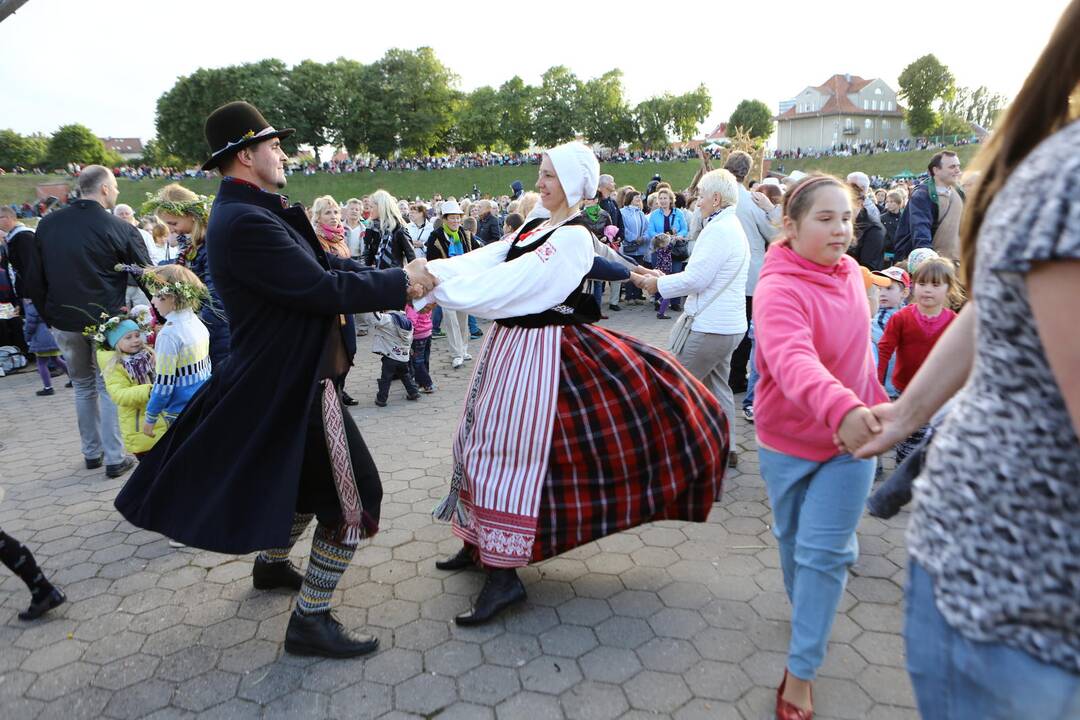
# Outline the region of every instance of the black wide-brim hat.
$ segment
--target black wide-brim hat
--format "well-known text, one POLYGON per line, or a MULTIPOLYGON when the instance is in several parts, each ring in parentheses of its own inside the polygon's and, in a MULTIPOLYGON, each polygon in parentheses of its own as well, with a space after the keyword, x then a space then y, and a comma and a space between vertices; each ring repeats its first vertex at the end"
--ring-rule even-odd
POLYGON ((205 123, 204 132, 212 155, 202 166, 202 170, 210 170, 218 167, 221 161, 246 147, 272 139, 286 137, 295 132, 292 128, 277 130, 268 123, 258 109, 249 103, 242 101, 234 101, 219 107, 210 114, 205 123))

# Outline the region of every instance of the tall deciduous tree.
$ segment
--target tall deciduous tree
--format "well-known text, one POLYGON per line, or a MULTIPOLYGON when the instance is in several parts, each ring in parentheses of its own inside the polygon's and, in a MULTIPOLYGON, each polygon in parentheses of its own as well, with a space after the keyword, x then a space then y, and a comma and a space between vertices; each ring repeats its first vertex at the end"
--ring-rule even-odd
POLYGON ((530 146, 533 137, 532 114, 537 94, 536 88, 525 84, 518 75, 500 85, 498 92, 498 102, 500 110, 500 121, 499 125, 500 139, 512 152, 521 152, 530 146))
POLYGON ((80 124, 71 124, 60 127, 52 136, 49 142, 47 154, 47 164, 53 168, 60 168, 72 163, 83 165, 92 164, 104 164, 116 158, 110 158, 102 141, 87 128, 80 124))
POLYGON ((919 58, 907 66, 898 78, 900 89, 899 95, 907 104, 907 119, 912 135, 921 136, 935 130, 940 120, 935 106, 952 100, 955 91, 955 79, 950 70, 931 53, 919 58))
POLYGON ((668 127, 672 124, 674 99, 670 95, 666 94, 642 101, 634 108, 633 117, 637 130, 638 140, 645 149, 650 150, 664 148, 669 145, 668 127))
POLYGON ((772 134, 773 128, 772 114, 768 106, 763 102, 758 100, 744 99, 738 105, 730 117, 727 125, 726 134, 730 137, 735 137, 736 130, 741 129, 755 139, 766 139, 772 134))
POLYGON ((355 155, 368 148, 368 135, 370 128, 372 106, 366 93, 371 83, 372 70, 370 66, 365 66, 356 61, 343 58, 339 58, 326 68, 336 88, 331 97, 329 122, 334 143, 342 145, 350 155, 355 155))
POLYGON ((621 70, 613 69, 580 85, 576 106, 578 118, 577 126, 590 142, 597 143, 611 149, 617 149, 624 142, 634 139, 635 130, 630 120, 630 110, 624 97, 621 70))
POLYGON ((489 86, 482 86, 465 96, 456 114, 456 144, 458 149, 469 152, 480 150, 488 150, 500 140, 500 127, 501 111, 498 92, 489 86))
MULTIPOLYGON (((158 99, 156 120, 157 136, 165 151, 192 163, 204 160, 210 155, 203 129, 206 117, 217 107, 234 100, 246 100, 258 108, 270 124, 278 128, 289 127, 290 95, 284 83, 289 69, 278 59, 266 59, 259 62, 213 69, 201 68, 190 75, 179 78, 174 86, 158 99)), ((296 144, 295 136, 281 140, 287 152, 294 152, 296 144)))
POLYGON ((10 129, 0 130, 0 168, 10 169, 18 166, 26 168, 39 166, 45 161, 48 148, 48 138, 37 134, 24 136, 10 129))
MULTIPOLYGON (((455 105, 457 77, 439 61, 431 47, 422 47, 416 50, 390 49, 376 65, 380 76, 380 85, 388 93, 382 97, 369 95, 370 102, 385 103, 395 116, 398 146, 404 153, 425 155, 438 145, 453 125, 455 105)), ((383 137, 381 145, 387 145, 383 137)))
POLYGON ((334 128, 334 108, 339 87, 331 65, 305 60, 289 70, 285 77, 285 86, 289 93, 289 124, 296 129, 294 138, 297 143, 311 145, 316 165, 321 161, 319 148, 330 143, 340 144, 340 139, 334 128))
POLYGON ((991 92, 986 86, 980 86, 976 88, 964 87, 958 88, 952 98, 944 105, 943 112, 957 116, 968 122, 975 123, 986 129, 992 129, 998 115, 1006 103, 1006 99, 1003 95, 991 92))
POLYGON ((544 147, 551 147, 574 138, 576 114, 575 109, 580 87, 580 82, 574 73, 564 66, 560 65, 549 68, 542 76, 542 83, 537 95, 533 126, 536 143, 544 147))
POLYGON ((711 96, 706 86, 702 84, 692 91, 673 98, 671 108, 672 113, 671 124, 671 129, 673 133, 685 142, 690 140, 697 134, 699 125, 704 122, 712 108, 711 96))

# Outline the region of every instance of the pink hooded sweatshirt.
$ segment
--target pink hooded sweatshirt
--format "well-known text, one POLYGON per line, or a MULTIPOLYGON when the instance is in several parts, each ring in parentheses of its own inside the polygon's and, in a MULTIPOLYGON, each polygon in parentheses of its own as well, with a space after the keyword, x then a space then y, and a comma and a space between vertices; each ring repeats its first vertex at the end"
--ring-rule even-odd
POLYGON ((755 360, 760 377, 755 389, 755 426, 759 442, 778 452, 821 463, 839 454, 832 437, 849 410, 884 402, 889 399, 878 380, 870 343, 869 308, 863 279, 856 262, 846 254, 836 265, 828 268, 806 259, 784 244, 769 248, 754 295, 755 360))

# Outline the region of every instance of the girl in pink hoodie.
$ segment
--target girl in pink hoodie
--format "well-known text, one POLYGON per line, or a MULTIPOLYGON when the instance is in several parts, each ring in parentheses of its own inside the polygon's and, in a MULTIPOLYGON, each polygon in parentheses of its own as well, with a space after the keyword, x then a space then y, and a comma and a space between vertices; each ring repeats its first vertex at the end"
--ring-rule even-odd
POLYGON ((756 387, 755 416, 761 471, 770 497, 786 590, 792 605, 791 637, 786 672, 778 694, 776 715, 783 720, 812 717, 811 683, 824 656, 834 617, 846 582, 848 567, 858 558, 856 528, 872 484, 876 460, 856 460, 845 449, 858 447, 880 429, 868 406, 887 401, 871 353, 867 297, 857 263, 845 253, 852 239, 853 204, 850 192, 841 181, 829 175, 812 175, 791 190, 784 204, 782 237, 768 251, 755 294, 756 363, 760 378, 756 387))

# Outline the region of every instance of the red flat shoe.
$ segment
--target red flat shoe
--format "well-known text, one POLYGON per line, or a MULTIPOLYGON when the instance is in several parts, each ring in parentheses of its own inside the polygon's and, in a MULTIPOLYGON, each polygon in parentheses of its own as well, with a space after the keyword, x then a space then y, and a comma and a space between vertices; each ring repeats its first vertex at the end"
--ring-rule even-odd
MULTIPOLYGON (((782 695, 785 688, 788 673, 785 668, 785 672, 783 680, 777 691, 777 698, 775 715, 777 720, 812 720, 814 714, 812 708, 808 710, 799 707, 783 699, 782 695)), ((813 702, 813 694, 811 689, 811 702, 813 702)))

